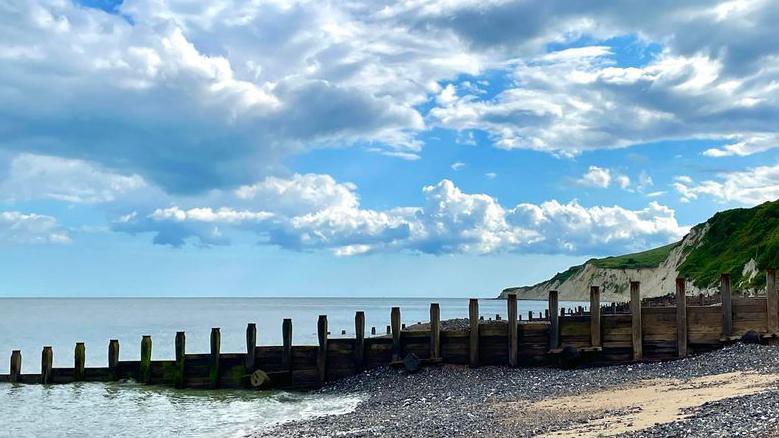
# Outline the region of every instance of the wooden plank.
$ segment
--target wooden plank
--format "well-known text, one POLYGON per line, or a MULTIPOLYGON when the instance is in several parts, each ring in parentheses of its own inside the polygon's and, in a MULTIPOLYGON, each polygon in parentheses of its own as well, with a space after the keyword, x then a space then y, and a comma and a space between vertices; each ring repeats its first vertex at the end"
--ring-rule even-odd
POLYGON ((73 381, 83 381, 85 377, 85 344, 82 342, 77 342, 74 351, 74 368, 73 381))
POLYGON ((432 359, 438 359, 441 357, 440 336, 440 307, 439 303, 431 303, 430 308, 430 350, 429 357, 432 359))
POLYGON ((186 372, 185 374, 186 366, 186 337, 184 331, 177 331, 175 338, 175 364, 176 374, 174 384, 176 388, 184 388, 186 385, 186 372))
POLYGON ((319 315, 317 326, 318 340, 318 345, 317 360, 316 362, 319 378, 320 385, 326 381, 327 373, 327 359, 328 337, 328 332, 327 315, 319 315))
POLYGON ((598 286, 591 286, 590 291, 590 312, 591 316, 590 321, 590 341, 592 347, 601 347, 601 320, 600 315, 601 311, 600 302, 600 291, 598 286))
POLYGON ((728 337, 731 335, 733 328, 733 315, 732 306, 731 283, 730 273, 722 273, 720 281, 720 289, 722 304, 722 337, 728 337))
POLYGON ((559 310, 558 291, 554 290, 549 291, 548 300, 548 308, 550 317, 549 336, 549 350, 556 349, 559 347, 559 310))
POLYGON ((357 311, 355 315, 355 334, 356 336, 354 344, 354 366, 356 371, 358 372, 362 371, 364 367, 365 351, 365 315, 363 311, 357 311))
POLYGON ((21 380, 21 376, 22 358, 20 350, 13 350, 11 355, 9 373, 9 383, 19 383, 21 380))
POLYGON ((478 299, 473 298, 469 300, 469 325, 470 329, 469 340, 469 365, 472 367, 479 367, 479 308, 478 299))
POLYGON ((688 342, 687 311, 685 286, 687 281, 683 278, 676 278, 676 321, 677 343, 677 356, 681 358, 687 356, 688 352, 687 346, 688 342))
POLYGON ((282 353, 282 365, 285 370, 292 372, 292 320, 289 318, 284 318, 282 325, 283 348, 282 353))
POLYGON ((769 333, 775 333, 779 332, 779 296, 777 295, 776 278, 776 269, 768 269, 766 275, 766 286, 767 308, 767 326, 769 333))
POLYGON ((138 378, 139 382, 146 384, 150 384, 151 372, 151 365, 152 343, 151 335, 143 335, 141 343, 141 353, 138 378))
POLYGON ((247 374, 252 373, 255 369, 256 355, 257 333, 256 323, 248 323, 246 330, 246 352, 245 369, 247 374))
POLYGON ((630 303, 632 323, 632 338, 633 360, 641 360, 643 357, 642 334, 641 309, 640 283, 636 281, 630 281, 630 295, 631 299, 630 303))
POLYGON ((216 327, 211 329, 210 340, 210 355, 209 378, 210 388, 218 388, 220 385, 220 357, 221 337, 220 328, 216 327))
POLYGON ((400 307, 391 307, 391 327, 393 343, 392 356, 394 361, 400 360, 401 356, 400 334, 401 330, 401 322, 400 307))
POLYGON ((53 363, 53 351, 51 346, 44 346, 42 351, 41 362, 41 366, 40 383, 45 384, 51 383, 53 363))
POLYGON ((119 360, 119 341, 116 339, 110 339, 108 347, 108 368, 112 377, 112 380, 116 380, 120 377, 117 373, 117 367, 119 360))
POLYGON ((509 365, 515 368, 518 364, 518 350, 519 346, 518 341, 518 321, 517 296, 514 292, 507 295, 507 308, 508 330, 508 343, 509 365))

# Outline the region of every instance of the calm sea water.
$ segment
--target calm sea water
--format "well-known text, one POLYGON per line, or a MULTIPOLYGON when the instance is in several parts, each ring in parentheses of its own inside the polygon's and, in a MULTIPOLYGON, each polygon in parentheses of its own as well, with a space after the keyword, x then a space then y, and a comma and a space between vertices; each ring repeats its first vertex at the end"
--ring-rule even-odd
MULTIPOLYGON (((243 352, 245 348, 245 329, 248 322, 257 323, 259 345, 280 345, 282 318, 293 318, 293 344, 316 344, 316 323, 318 315, 327 314, 331 337, 341 337, 341 329, 353 336, 355 311, 365 311, 367 334, 374 325, 379 333, 384 333, 389 322, 391 306, 401 306, 402 323, 411 324, 429 319, 429 302, 440 302, 442 319, 467 317, 468 299, 394 298, 142 298, 24 299, 0 298, 0 359, 0 373, 8 373, 11 350, 22 350, 23 373, 39 373, 41 348, 45 345, 53 346, 55 366, 72 367, 75 342, 86 342, 86 366, 106 366, 108 340, 120 339, 120 360, 138 360, 142 335, 153 336, 153 359, 173 359, 175 331, 185 330, 188 353, 209 352, 210 327, 221 327, 221 348, 223 352, 243 352)), ((142 436, 153 431, 155 436, 168 436, 178 433, 197 437, 238 436, 286 421, 333 413, 347 413, 357 405, 360 397, 332 396, 326 397, 277 391, 186 391, 124 383, 85 383, 55 386, 0 384, 0 436, 142 436)), ((501 300, 480 300, 480 313, 486 317, 506 316, 506 303, 501 300)), ((536 313, 546 310, 546 301, 520 301, 518 307, 524 318, 530 309, 536 313)), ((583 303, 562 302, 560 306, 567 307, 583 303)))

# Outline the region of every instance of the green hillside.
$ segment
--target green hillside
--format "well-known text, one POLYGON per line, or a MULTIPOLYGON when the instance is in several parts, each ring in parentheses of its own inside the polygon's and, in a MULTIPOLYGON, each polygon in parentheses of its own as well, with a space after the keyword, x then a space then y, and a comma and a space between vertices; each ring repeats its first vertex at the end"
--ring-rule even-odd
POLYGON ((594 259, 590 261, 600 268, 627 269, 654 268, 659 266, 668 256, 672 249, 677 246, 679 242, 649 250, 626 255, 609 257, 601 259, 594 259))
MULTIPOLYGON (((689 278, 697 287, 705 288, 717 285, 721 273, 730 273, 733 284, 737 287, 760 287, 765 285, 765 275, 758 275, 748 284, 743 284, 743 268, 752 258, 756 260, 758 270, 763 271, 770 267, 779 268, 779 201, 773 201, 751 208, 733 209, 717 213, 706 222, 696 226, 694 230, 700 230, 708 224, 709 228, 697 246, 687 248, 686 258, 679 268, 680 275, 689 278)), ((590 263, 600 268, 611 269, 637 269, 658 267, 668 256, 672 249, 682 242, 678 242, 646 251, 619 256, 588 260, 585 264, 590 263)), ((551 280, 562 282, 584 269, 584 265, 577 265, 555 275, 551 280)))
MULTIPOLYGON (((755 258, 759 270, 764 270, 770 267, 779 267, 779 201, 772 201, 750 208, 728 210, 715 214, 708 222, 710 228, 698 246, 690 251, 680 268, 680 274, 693 280, 694 284, 699 287, 707 287, 717 284, 720 273, 730 273, 733 283, 738 285, 742 278, 742 268, 750 259, 755 258)), ((765 282, 765 275, 757 275, 754 286, 762 286, 765 282)), ((696 229, 706 225, 699 224, 696 229)))

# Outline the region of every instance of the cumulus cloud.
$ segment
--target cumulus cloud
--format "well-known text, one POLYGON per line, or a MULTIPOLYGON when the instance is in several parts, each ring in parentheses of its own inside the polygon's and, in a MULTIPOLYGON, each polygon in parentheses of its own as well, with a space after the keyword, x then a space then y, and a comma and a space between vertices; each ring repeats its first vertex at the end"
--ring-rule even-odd
POLYGON ((653 202, 642 210, 631 210, 620 207, 585 207, 574 201, 565 204, 555 201, 506 207, 489 195, 465 193, 448 179, 422 188, 424 202, 419 206, 378 210, 361 208, 355 185, 337 182, 327 175, 294 175, 288 179, 270 178, 234 191, 234 203, 243 203, 246 208, 224 207, 186 207, 176 206, 123 216, 114 223, 114 230, 131 233, 155 233, 154 243, 180 246, 191 240, 201 245, 228 244, 227 230, 248 231, 258 236, 260 242, 295 250, 328 250, 340 257, 377 252, 407 251, 434 254, 468 253, 483 254, 506 252, 539 253, 600 254, 640 249, 669 242, 684 235, 688 228, 678 225, 672 209, 653 202))
POLYGON ((746 206, 750 206, 764 202, 779 199, 779 165, 763 166, 747 169, 742 171, 724 172, 718 174, 716 179, 712 179, 696 182, 690 177, 685 175, 676 177, 672 187, 680 194, 682 202, 689 202, 703 196, 708 197, 720 202, 734 203, 746 206))
POLYGON ((779 96, 779 50, 772 37, 779 10, 770 0, 705 2, 696 1, 624 2, 614 5, 560 1, 441 1, 420 2, 240 1, 198 2, 127 0, 110 13, 60 0, 31 0, 0 5, 0 129, 3 149, 93 162, 122 175, 136 175, 172 193, 192 193, 247 185, 277 171, 284 157, 316 148, 360 145, 393 157, 418 160, 423 144, 419 134, 433 128, 458 130, 457 142, 473 143, 473 132, 485 132, 497 147, 534 149, 568 157, 590 149, 621 147, 654 140, 702 138, 728 142, 705 153, 710 156, 744 155, 776 147, 775 128, 779 96), (631 65, 620 65, 608 39, 633 35, 639 45, 658 47, 656 54, 631 65), (482 74, 489 71, 508 72, 508 80, 486 93, 482 74), (547 53, 550 45, 566 46, 586 38, 595 44, 547 53))
POLYGON ((0 195, 11 201, 38 199, 50 199, 75 203, 96 203, 113 201, 130 193, 147 187, 146 182, 138 175, 122 175, 101 168, 85 161, 24 153, 13 158, 9 164, 4 180, 0 184, 0 195))
POLYGON ((581 185, 606 188, 611 184, 612 177, 609 169, 602 168, 595 166, 590 166, 587 173, 584 174, 578 181, 581 185))
POLYGON ((602 188, 607 188, 611 185, 614 184, 623 189, 628 189, 631 182, 629 177, 610 169, 596 166, 590 166, 585 174, 577 180, 577 183, 583 186, 602 188))
POLYGON ((5 244, 62 244, 71 242, 69 234, 66 230, 59 226, 56 219, 50 216, 12 211, 4 211, 0 213, 0 243, 5 244))

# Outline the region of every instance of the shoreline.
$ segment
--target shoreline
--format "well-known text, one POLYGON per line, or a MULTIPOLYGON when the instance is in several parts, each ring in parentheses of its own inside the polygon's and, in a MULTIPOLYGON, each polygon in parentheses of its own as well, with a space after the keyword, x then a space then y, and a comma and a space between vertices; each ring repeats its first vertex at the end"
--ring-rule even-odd
POLYGON ((426 368, 415 374, 388 368, 375 369, 331 384, 313 393, 318 394, 361 395, 363 399, 352 413, 283 424, 250 437, 305 437, 356 436, 383 437, 406 436, 602 436, 653 437, 681 435, 707 437, 741 433, 751 436, 775 436, 779 429, 779 347, 736 344, 715 351, 674 361, 630 364, 569 370, 550 368, 515 368, 488 366, 472 369, 464 366, 448 365, 426 368))

